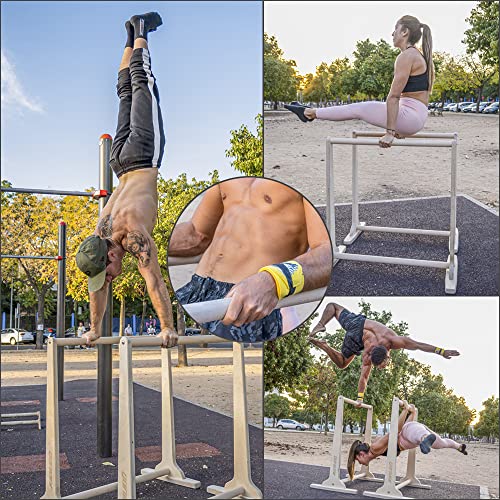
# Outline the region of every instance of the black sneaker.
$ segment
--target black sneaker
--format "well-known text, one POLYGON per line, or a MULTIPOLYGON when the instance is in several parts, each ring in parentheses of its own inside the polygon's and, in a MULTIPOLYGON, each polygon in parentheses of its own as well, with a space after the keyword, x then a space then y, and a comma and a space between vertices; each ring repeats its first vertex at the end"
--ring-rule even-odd
POLYGON ((307 107, 303 105, 299 104, 293 104, 293 103, 289 105, 284 105, 285 109, 286 109, 292 112, 297 115, 299 119, 303 122, 309 122, 314 120, 312 119, 308 118, 304 115, 304 111, 307 107))
POLYGON ((464 455, 468 455, 468 452, 466 450, 466 444, 462 444, 460 448, 457 450, 464 455))
POLYGON ((423 441, 419 444, 421 450, 423 454, 428 454, 431 450, 432 445, 435 441, 437 436, 433 434, 429 434, 429 435, 425 437, 423 441))
POLYGON ((139 15, 135 15, 130 18, 130 22, 134 29, 134 33, 135 39, 140 38, 147 39, 147 35, 149 32, 156 31, 157 28, 163 24, 161 16, 156 12, 150 12, 145 14, 139 15))

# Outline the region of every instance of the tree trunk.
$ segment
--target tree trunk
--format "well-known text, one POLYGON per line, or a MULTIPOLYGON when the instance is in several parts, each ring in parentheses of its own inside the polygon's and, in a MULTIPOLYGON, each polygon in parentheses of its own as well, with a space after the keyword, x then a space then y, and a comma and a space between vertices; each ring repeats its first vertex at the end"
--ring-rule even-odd
POLYGON ((44 312, 45 304, 45 299, 48 288, 42 287, 41 293, 34 289, 37 296, 38 305, 37 308, 37 314, 38 318, 37 322, 36 339, 36 349, 42 349, 43 345, 43 329, 39 330, 38 328, 38 324, 45 326, 44 312))
MULTIPOLYGON (((185 336, 185 327, 184 312, 182 307, 178 302, 176 306, 177 314, 177 332, 179 336, 185 336)), ((187 345, 178 345, 178 367, 185 367, 189 366, 188 362, 187 353, 187 345)))
POLYGON ((125 299, 126 298, 122 297, 120 303, 120 311, 119 330, 119 336, 123 336, 125 325, 124 327, 125 319, 125 299))
MULTIPOLYGON (((208 330, 200 326, 200 331, 201 335, 208 335, 210 334, 208 330)), ((208 348, 208 344, 204 343, 199 345, 203 348, 208 348)))
POLYGON ((273 108, 274 110, 278 110, 278 101, 274 101, 273 108))
POLYGON ((145 298, 144 297, 143 304, 141 319, 140 326, 139 335, 141 335, 143 334, 144 322, 146 312, 147 302, 145 298))

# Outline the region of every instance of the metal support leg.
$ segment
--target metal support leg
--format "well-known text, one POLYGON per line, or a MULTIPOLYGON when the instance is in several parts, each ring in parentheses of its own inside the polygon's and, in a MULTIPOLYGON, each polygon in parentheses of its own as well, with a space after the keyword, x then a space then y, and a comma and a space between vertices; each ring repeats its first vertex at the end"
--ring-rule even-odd
POLYGON ((213 499, 235 498, 262 499, 263 495, 259 488, 253 482, 251 476, 251 470, 249 436, 247 405, 244 348, 242 344, 237 342, 233 342, 233 419, 234 461, 234 477, 224 487, 214 486, 209 486, 206 491, 215 495, 213 499))
POLYGON ((47 389, 46 412, 46 453, 45 492, 41 499, 57 499, 61 498, 60 487, 60 468, 59 445, 59 418, 58 395, 58 362, 57 360, 58 348, 53 339, 49 339, 47 345, 47 389))
POLYGON ((458 251, 458 237, 456 225, 456 192, 457 170, 457 139, 456 136, 451 149, 451 177, 450 200, 450 230, 449 249, 450 253, 449 258, 449 266, 446 272, 445 285, 445 292, 448 294, 455 294, 456 292, 458 273, 458 260, 455 253, 458 251))
MULTIPOLYGON (((346 245, 352 244, 358 238, 362 231, 359 227, 367 224, 359 221, 359 206, 358 165, 357 146, 352 144, 352 222, 349 234, 345 238, 342 242, 346 245)), ((353 132, 353 137, 356 137, 355 132, 353 132)))
POLYGON ((118 499, 136 499, 135 454, 135 448, 133 382, 132 361, 132 345, 127 337, 123 337, 120 341, 119 347, 120 365, 119 396, 119 414, 118 457, 118 499))
POLYGON ((162 456, 161 462, 153 469, 149 468, 145 468, 141 470, 141 474, 148 474, 154 471, 167 468, 169 471, 168 475, 157 477, 156 479, 182 486, 194 489, 200 488, 201 484, 198 480, 187 478, 182 470, 176 461, 175 425, 174 420, 171 353, 170 349, 161 349, 162 399, 162 440, 161 444, 162 456))

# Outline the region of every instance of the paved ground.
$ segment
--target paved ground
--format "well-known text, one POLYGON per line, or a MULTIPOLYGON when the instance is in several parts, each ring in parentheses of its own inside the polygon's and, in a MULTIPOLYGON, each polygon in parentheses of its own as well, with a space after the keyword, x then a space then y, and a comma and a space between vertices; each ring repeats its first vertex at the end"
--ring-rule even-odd
MULTIPOLYGON (((325 467, 270 460, 265 460, 265 499, 295 499, 299 498, 318 499, 327 499, 332 498, 350 500, 357 498, 367 499, 361 493, 366 490, 374 491, 379 487, 379 483, 360 481, 353 482, 348 486, 360 490, 360 495, 344 494, 309 488, 311 483, 321 483, 329 476, 329 469, 325 467)), ((480 499, 480 487, 462 484, 423 480, 423 484, 432 485, 430 490, 411 488, 407 487, 402 489, 402 493, 410 498, 453 499, 480 499)))
MULTIPOLYGON (((233 464, 232 419, 220 414, 175 398, 176 437, 178 462, 187 477, 200 480, 202 484, 201 490, 192 490, 155 480, 137 486, 137 498, 155 498, 159 497, 205 499, 209 496, 206 491, 208 484, 223 485, 232 478, 233 464)), ((113 457, 99 459, 96 455, 96 405, 93 399, 97 393, 95 380, 80 380, 65 383, 65 400, 60 405, 60 451, 62 455, 61 488, 62 496, 116 481, 117 467, 117 398, 113 401, 114 424, 113 457), (103 465, 108 461, 116 466, 103 465)), ((40 498, 44 492, 45 478, 45 430, 40 431, 34 426, 2 427, 1 436, 2 442, 1 481, 2 499, 19 499, 40 498)), ((135 412, 136 470, 145 467, 154 467, 160 459, 161 412, 159 392, 134 384, 135 412)), ((41 410, 44 425, 46 386, 3 387, 2 400, 11 402, 16 401, 25 403, 4 410, 9 413, 41 410)), ((255 427, 250 427, 251 464, 253 480, 262 490, 263 480, 263 432, 255 427)), ((113 380, 113 394, 118 397, 118 382, 113 380)), ((116 494, 112 493, 98 497, 104 499, 116 498, 116 494)))
MULTIPOLYGON (((498 296, 499 251, 498 246, 498 215, 463 196, 457 198, 457 226, 460 232, 458 259, 459 267, 457 295, 466 296, 498 296)), ((349 261, 341 261, 335 266, 327 295, 338 296, 435 296, 444 295, 444 270, 432 268, 349 261)), ((449 229, 449 197, 432 198, 360 204, 360 220, 372 225, 444 230, 449 229)), ((447 238, 415 235, 400 235, 392 233, 364 233, 347 250, 351 253, 379 255, 446 261, 448 255, 447 238)), ((336 206, 336 221, 337 245, 341 244, 344 237, 348 234, 351 223, 351 205, 336 206)), ((325 218, 325 208, 321 207, 320 212, 325 218)))

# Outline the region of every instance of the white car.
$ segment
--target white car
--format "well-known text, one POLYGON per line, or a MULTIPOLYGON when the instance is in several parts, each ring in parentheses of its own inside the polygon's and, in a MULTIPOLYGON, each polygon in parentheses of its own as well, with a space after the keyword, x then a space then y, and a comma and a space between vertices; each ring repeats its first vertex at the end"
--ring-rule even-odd
POLYGON ((4 344, 16 345, 18 343, 34 343, 35 339, 32 333, 23 329, 8 328, 1 331, 1 343, 4 344))
POLYGON ((277 428, 280 429, 293 429, 303 431, 307 429, 307 426, 298 422, 294 420, 288 419, 280 419, 277 423, 277 428))

